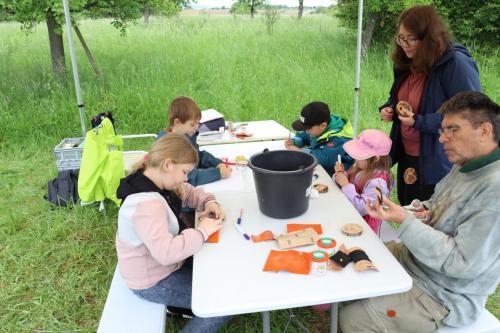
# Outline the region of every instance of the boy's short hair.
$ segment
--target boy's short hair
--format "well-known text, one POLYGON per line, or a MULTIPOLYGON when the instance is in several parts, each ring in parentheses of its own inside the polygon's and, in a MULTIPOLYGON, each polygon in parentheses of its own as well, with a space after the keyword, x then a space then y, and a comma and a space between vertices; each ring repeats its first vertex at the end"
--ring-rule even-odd
POLYGON ((180 96, 175 98, 170 104, 168 110, 168 117, 169 125, 172 126, 174 125, 174 120, 177 119, 182 123, 192 120, 201 120, 201 111, 199 107, 193 100, 189 98, 184 96, 180 96))
POLYGON ((327 104, 322 102, 313 102, 308 104, 302 108, 300 118, 292 123, 292 128, 297 131, 303 131, 308 129, 314 126, 319 125, 325 122, 329 124, 331 120, 331 116, 329 108, 327 104))

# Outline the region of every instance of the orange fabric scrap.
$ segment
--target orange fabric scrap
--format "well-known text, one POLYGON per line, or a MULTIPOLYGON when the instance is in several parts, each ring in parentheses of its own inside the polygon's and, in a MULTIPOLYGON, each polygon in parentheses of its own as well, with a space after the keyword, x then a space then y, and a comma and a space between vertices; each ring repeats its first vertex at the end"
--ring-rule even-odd
POLYGON ((287 224, 287 233, 293 232, 306 229, 309 228, 313 228, 318 234, 322 234, 322 228, 321 224, 287 224))
POLYGON ((271 230, 267 230, 257 235, 252 235, 251 237, 253 242, 258 242, 274 240, 274 235, 271 230))
POLYGON ((283 251, 271 250, 267 258, 263 271, 280 271, 282 270, 297 274, 309 274, 310 270, 311 262, 311 253, 292 250, 283 251))
POLYGON ((218 243, 219 241, 219 231, 214 232, 212 235, 210 235, 206 242, 209 243, 218 243))

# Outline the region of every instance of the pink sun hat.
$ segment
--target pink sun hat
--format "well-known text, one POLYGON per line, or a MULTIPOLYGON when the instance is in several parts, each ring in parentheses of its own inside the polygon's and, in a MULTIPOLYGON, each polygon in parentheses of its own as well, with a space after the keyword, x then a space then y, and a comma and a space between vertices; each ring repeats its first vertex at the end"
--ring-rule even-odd
POLYGON ((368 129, 361 132, 356 139, 346 142, 343 146, 344 150, 353 158, 357 160, 364 160, 374 156, 385 156, 389 155, 391 149, 392 143, 391 139, 382 131, 374 129, 368 129))

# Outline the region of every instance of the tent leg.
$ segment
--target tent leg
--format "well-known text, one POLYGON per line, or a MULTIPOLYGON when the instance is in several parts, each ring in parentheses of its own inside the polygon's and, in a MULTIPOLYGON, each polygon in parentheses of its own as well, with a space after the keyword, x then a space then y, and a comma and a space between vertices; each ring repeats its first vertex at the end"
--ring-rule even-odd
POLYGON ((363 0, 359 0, 358 15, 358 29, 357 44, 356 67, 356 76, 355 91, 354 112, 353 129, 355 138, 357 136, 358 126, 358 109, 360 85, 360 71, 361 55, 362 29, 363 7, 363 0))
POLYGON ((69 46, 72 69, 75 87, 77 100, 77 104, 79 111, 80 115, 80 119, 82 131, 82 136, 85 137, 86 131, 84 111, 84 105, 83 100, 81 96, 80 82, 78 72, 77 64, 75 54, 73 41, 72 34, 72 29, 69 9, 68 0, 63 0, 64 14, 65 18, 68 41, 68 46, 69 46))

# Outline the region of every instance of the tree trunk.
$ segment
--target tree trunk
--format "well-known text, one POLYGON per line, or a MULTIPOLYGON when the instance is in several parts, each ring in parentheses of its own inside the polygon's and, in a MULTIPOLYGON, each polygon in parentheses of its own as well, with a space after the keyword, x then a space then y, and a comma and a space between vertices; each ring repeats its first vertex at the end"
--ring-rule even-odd
POLYGON ((253 19, 254 18, 255 8, 254 6, 251 6, 250 9, 251 18, 253 19))
POLYGON ((151 13, 151 9, 148 4, 145 4, 144 9, 144 24, 147 25, 149 24, 149 21, 151 13))
POLYGON ((78 27, 79 26, 73 25, 73 29, 74 29, 78 38, 93 69, 97 77, 101 77, 101 72, 96 63, 87 44, 86 43, 78 27))
POLYGON ((362 42, 363 49, 363 53, 366 53, 369 47, 372 37, 375 25, 378 19, 378 14, 376 13, 370 13, 368 17, 366 28, 363 35, 362 42))
POLYGON ((298 13, 298 19, 302 19, 301 18, 303 14, 303 0, 299 0, 298 13))
POLYGON ((50 48, 53 71, 57 78, 65 82, 66 78, 65 74, 66 72, 66 67, 64 49, 62 32, 57 32, 62 30, 60 25, 56 22, 53 11, 49 9, 46 14, 46 20, 48 31, 50 48))

